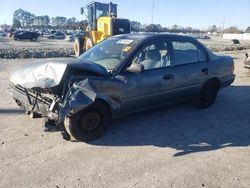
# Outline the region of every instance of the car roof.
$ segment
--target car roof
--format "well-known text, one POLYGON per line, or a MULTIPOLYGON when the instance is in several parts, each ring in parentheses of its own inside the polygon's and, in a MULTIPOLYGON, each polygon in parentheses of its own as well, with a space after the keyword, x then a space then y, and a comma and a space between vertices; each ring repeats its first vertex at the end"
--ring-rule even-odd
POLYGON ((113 36, 113 38, 130 39, 137 39, 143 41, 152 39, 163 38, 170 38, 174 39, 172 38, 179 39, 188 39, 195 40, 194 38, 189 36, 183 35, 174 34, 164 33, 138 33, 134 34, 125 34, 113 36))

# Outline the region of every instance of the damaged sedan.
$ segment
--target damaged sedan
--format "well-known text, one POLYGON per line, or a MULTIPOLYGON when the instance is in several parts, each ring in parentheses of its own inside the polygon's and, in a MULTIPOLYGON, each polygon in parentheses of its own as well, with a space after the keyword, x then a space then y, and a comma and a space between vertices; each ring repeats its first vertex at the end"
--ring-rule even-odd
POLYGON ((79 141, 83 141, 87 142, 95 139, 101 136, 107 128, 108 123, 110 119, 133 113, 176 102, 186 100, 193 100, 196 105, 200 108, 207 108, 211 106, 215 100, 218 92, 222 88, 228 86, 233 83, 235 78, 234 71, 234 63, 232 58, 227 56, 218 56, 214 54, 194 38, 185 36, 164 34, 131 34, 111 37, 98 44, 83 54, 78 59, 56 62, 50 62, 27 64, 17 69, 11 74, 10 83, 10 92, 16 103, 28 112, 28 113, 46 118, 45 123, 61 131, 64 138, 68 140, 72 137, 79 141))

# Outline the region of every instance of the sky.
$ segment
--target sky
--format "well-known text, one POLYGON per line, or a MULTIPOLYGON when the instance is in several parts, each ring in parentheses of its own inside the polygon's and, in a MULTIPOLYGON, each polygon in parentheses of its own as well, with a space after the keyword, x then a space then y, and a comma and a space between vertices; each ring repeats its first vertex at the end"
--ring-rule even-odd
MULTIPOLYGON (((250 24, 250 0, 154 0, 153 23, 156 24, 160 24, 166 27, 171 27, 174 25, 178 25, 186 27, 190 26, 194 28, 205 29, 209 26, 216 24, 218 27, 222 27, 224 22, 226 28, 230 26, 236 26, 241 29, 246 29, 250 24), (225 22, 223 21, 225 17, 225 22)), ((37 0, 0 0, 0 24, 12 24, 13 12, 17 9, 21 8, 35 14, 36 16, 43 15, 47 15, 51 17, 60 16, 64 16, 68 18, 75 17, 79 20, 85 19, 85 17, 80 14, 80 8, 88 4, 91 0, 37 0)), ((118 4, 118 17, 123 18, 127 18, 134 21, 138 21, 144 24, 152 24, 152 5, 153 0, 113 0, 112 2, 118 4)), ((99 2, 109 2, 109 0, 99 0, 99 2)))

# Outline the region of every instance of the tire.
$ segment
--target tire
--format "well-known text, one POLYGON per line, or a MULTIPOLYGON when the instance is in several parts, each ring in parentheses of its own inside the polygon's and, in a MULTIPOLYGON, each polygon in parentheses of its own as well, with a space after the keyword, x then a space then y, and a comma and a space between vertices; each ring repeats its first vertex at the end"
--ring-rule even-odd
POLYGON ((85 49, 86 51, 93 47, 93 43, 91 39, 89 38, 87 38, 86 41, 85 45, 85 49))
POLYGON ((28 114, 30 118, 35 118, 33 119, 38 118, 39 118, 43 117, 39 114, 35 112, 28 111, 28 114))
POLYGON ((91 105, 87 108, 70 117, 69 120, 69 129, 71 136, 75 138, 78 142, 79 141, 89 142, 98 138, 106 131, 108 122, 110 118, 110 112, 108 107, 105 103, 98 101, 96 101, 91 105))
POLYGON ((75 40, 74 45, 75 56, 78 57, 83 53, 83 39, 81 37, 77 37, 75 40))
POLYGON ((219 87, 219 83, 215 80, 208 80, 203 86, 200 93, 198 97, 195 101, 196 107, 202 109, 208 108, 213 104, 216 99, 218 93, 219 87))

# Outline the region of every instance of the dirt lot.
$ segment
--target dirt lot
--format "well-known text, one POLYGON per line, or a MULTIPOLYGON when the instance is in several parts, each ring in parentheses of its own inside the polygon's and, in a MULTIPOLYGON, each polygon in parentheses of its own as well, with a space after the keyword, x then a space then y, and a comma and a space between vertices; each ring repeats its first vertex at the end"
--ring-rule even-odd
POLYGON ((18 108, 7 91, 9 72, 12 68, 19 64, 32 62, 29 60, 0 60, 0 146, 0 187, 224 187, 229 188, 250 187, 250 118, 249 114, 250 104, 250 73, 243 68, 243 52, 227 53, 235 57, 237 78, 232 87, 221 90, 215 103, 211 108, 204 110, 198 110, 188 103, 170 106, 165 108, 124 117, 113 121, 107 133, 100 139, 90 144, 64 141, 59 133, 43 133, 42 128, 42 119, 31 119, 18 108))

